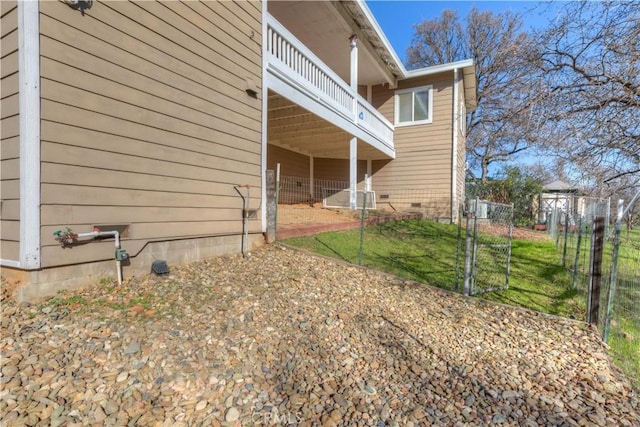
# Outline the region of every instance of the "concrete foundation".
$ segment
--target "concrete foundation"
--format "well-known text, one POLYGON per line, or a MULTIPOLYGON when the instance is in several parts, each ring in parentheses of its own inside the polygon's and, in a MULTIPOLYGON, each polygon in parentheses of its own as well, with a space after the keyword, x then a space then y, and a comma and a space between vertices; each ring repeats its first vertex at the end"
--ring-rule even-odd
MULTIPOLYGON (((27 301, 32 302, 56 295, 59 291, 77 289, 89 286, 100 286, 100 279, 110 278, 117 280, 115 260, 110 260, 81 264, 56 267, 32 271, 28 271, 7 267, 2 267, 2 275, 13 298, 20 302, 27 301)), ((123 277, 125 281, 132 276, 139 276, 149 274, 151 270, 151 264, 158 259, 166 261, 170 269, 181 264, 214 257, 241 253, 242 235, 231 235, 148 243, 142 251, 135 256, 131 256, 127 262, 123 262, 123 277)), ((249 248, 254 249, 266 244, 263 234, 249 234, 249 248)))

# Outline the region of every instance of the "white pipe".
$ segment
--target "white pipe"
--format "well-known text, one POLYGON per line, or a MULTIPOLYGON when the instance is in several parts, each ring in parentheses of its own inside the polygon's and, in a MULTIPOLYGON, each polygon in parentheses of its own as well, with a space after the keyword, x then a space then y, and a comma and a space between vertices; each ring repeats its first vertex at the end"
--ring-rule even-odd
POLYGON ((115 239, 115 245, 116 249, 120 249, 120 236, 118 231, 114 230, 110 231, 94 231, 86 233, 79 233, 75 236, 79 238, 88 237, 109 236, 113 236, 115 239))
POLYGON ((116 267, 118 284, 119 286, 122 285, 123 279, 123 275, 121 261, 117 259, 116 260, 116 267))
MULTIPOLYGON (((68 240, 75 242, 79 238, 92 238, 106 236, 110 236, 114 237, 116 250, 121 249, 120 236, 119 232, 115 230, 105 231, 93 230, 95 231, 84 233, 73 233, 68 228, 66 233, 56 232, 55 234, 60 236, 56 238, 65 246, 68 240)), ((116 258, 116 266, 118 285, 122 285, 123 279, 122 265, 121 260, 116 258)))
POLYGON ((238 193, 241 197, 243 201, 243 229, 241 246, 241 251, 244 258, 248 258, 248 223, 249 215, 250 193, 250 185, 246 184, 244 185, 235 185, 234 188, 238 193), (238 188, 247 188, 247 196, 246 198, 238 188))
MULTIPOLYGON (((111 231, 94 231, 86 233, 80 233, 75 236, 79 237, 77 238, 90 237, 113 236, 115 240, 115 249, 121 249, 120 242, 120 236, 118 231, 114 230, 111 231)), ((122 285, 123 279, 122 264, 120 260, 116 258, 116 268, 118 285, 122 285)))

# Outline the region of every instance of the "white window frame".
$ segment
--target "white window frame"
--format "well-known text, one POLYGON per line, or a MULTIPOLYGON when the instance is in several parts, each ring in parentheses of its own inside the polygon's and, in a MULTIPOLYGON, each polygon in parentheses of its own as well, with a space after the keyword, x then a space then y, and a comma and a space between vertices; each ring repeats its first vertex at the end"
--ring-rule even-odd
MULTIPOLYGON (((433 85, 427 85, 408 89, 396 90, 394 96, 394 122, 395 126, 408 126, 426 124, 432 123, 433 119, 433 85), (428 93, 428 117, 424 120, 414 120, 401 122, 400 118, 399 94, 422 92, 426 90, 428 93)), ((412 118, 414 113, 413 103, 415 102, 415 94, 412 98, 412 118)))

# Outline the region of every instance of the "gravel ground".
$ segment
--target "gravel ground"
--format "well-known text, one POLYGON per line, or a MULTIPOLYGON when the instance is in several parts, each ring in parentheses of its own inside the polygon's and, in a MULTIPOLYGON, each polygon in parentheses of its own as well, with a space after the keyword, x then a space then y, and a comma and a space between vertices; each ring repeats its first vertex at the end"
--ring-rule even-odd
POLYGON ((131 278, 121 288, 109 281, 32 306, 3 300, 1 326, 0 425, 144 425, 172 426, 181 425, 325 425, 421 426, 426 425, 640 425, 640 407, 624 376, 614 369, 595 331, 581 323, 456 295, 275 245, 257 250, 247 261, 238 256, 218 258, 173 269, 168 276, 131 278))

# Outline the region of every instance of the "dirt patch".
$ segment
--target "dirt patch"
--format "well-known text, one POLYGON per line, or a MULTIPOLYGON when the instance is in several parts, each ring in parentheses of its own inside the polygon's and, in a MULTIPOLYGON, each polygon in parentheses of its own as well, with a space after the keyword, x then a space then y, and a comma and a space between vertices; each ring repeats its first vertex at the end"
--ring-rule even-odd
MULTIPOLYGON (((528 228, 514 227, 512 231, 512 238, 517 239, 536 241, 549 241, 552 239, 547 232, 541 231, 536 231, 528 228)), ((478 223, 478 229, 482 232, 499 236, 507 237, 509 232, 509 227, 506 225, 498 225, 487 223, 478 223)))

